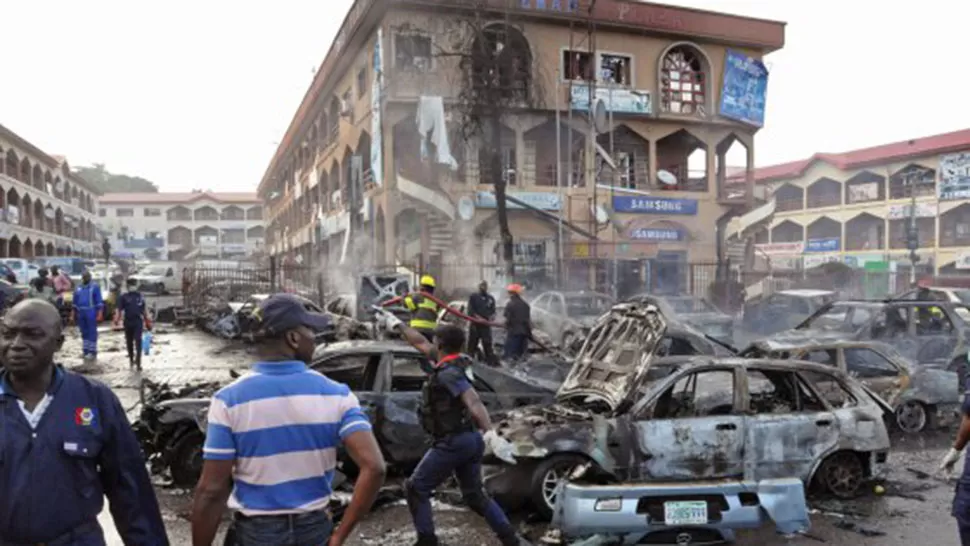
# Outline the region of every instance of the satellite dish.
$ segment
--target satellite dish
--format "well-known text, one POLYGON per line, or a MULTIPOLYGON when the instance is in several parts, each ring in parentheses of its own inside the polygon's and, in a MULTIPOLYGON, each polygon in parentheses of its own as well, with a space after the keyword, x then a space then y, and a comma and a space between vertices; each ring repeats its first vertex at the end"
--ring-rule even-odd
POLYGON ((678 183, 677 177, 669 171, 665 170, 659 170, 657 174, 658 179, 662 184, 670 186, 675 185, 678 183))
POLYGON ((592 124, 597 133, 602 133, 609 132, 610 128, 609 125, 607 105, 602 98, 599 97, 594 99, 591 110, 592 124))
POLYGON ((591 204, 590 212, 594 217, 597 224, 605 224, 609 221, 609 217, 608 213, 605 208, 601 205, 597 204, 595 207, 591 204))

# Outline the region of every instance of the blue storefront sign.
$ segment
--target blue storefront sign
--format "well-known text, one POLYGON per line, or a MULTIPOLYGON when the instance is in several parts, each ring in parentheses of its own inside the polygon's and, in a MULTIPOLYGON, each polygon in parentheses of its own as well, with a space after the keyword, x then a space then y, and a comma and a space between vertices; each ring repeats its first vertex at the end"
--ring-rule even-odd
POLYGON ((686 215, 697 215, 698 201, 691 199, 681 199, 633 196, 618 196, 613 196, 612 203, 615 212, 626 213, 657 214, 686 215))
POLYGON ((823 238, 819 239, 809 239, 806 243, 804 252, 836 252, 840 250, 840 238, 823 238))
MULTIPOLYGON (((530 192, 507 192, 508 196, 523 202, 537 209, 547 211, 559 211, 561 208, 561 201, 558 194, 552 193, 530 192)), ((493 209, 497 206, 495 194, 488 191, 478 191, 475 196, 475 207, 480 208, 493 209)), ((522 210, 526 208, 510 201, 506 201, 508 209, 522 210)))
POLYGON ((768 70, 761 61, 732 50, 728 50, 726 56, 720 107, 720 115, 732 119, 760 127, 764 126, 768 70))
MULTIPOLYGON (((608 110, 615 113, 652 114, 652 105, 650 92, 646 90, 612 89, 597 87, 593 89, 594 100, 601 99, 608 110)), ((570 89, 570 104, 573 109, 584 111, 589 110, 590 92, 588 84, 579 84, 573 83, 570 89)))
POLYGON ((654 242, 678 242, 683 240, 684 236, 682 231, 678 229, 664 228, 637 227, 630 230, 629 234, 629 238, 633 240, 649 241, 654 242))

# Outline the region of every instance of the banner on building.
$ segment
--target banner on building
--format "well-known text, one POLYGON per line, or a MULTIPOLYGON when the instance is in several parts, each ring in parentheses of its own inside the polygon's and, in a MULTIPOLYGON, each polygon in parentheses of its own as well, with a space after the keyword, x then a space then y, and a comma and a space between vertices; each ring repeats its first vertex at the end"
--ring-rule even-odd
POLYGON ((953 200, 970 198, 970 151, 961 153, 940 155, 939 164, 938 196, 940 200, 953 200))
POLYGON ((913 216, 917 218, 935 218, 938 214, 938 203, 916 203, 915 210, 911 203, 901 204, 890 205, 888 209, 887 218, 892 220, 901 219, 907 219, 913 216))
POLYGON ((720 108, 720 115, 732 119, 760 127, 764 126, 768 71, 763 62, 735 51, 729 49, 726 54, 720 108))
MULTIPOLYGON (((598 86, 594 88, 594 100, 602 100, 607 110, 617 113, 652 114, 652 102, 649 90, 636 90, 617 88, 607 88, 598 86)), ((583 111, 589 110, 590 96, 590 89, 588 84, 574 83, 570 85, 570 105, 573 109, 583 111)))
POLYGON ((804 249, 804 242, 780 242, 778 243, 766 243, 756 244, 755 248, 763 254, 772 256, 777 255, 781 256, 788 255, 799 255, 803 253, 804 249))
POLYGON ((838 252, 840 249, 840 238, 837 237, 833 238, 823 238, 809 239, 806 243, 804 252, 808 253, 823 252, 838 252))
POLYGON ((856 203, 861 202, 874 201, 879 199, 879 192, 880 184, 877 182, 861 183, 847 186, 848 198, 848 203, 856 203))
POLYGON ((374 182, 378 187, 383 184, 382 124, 383 88, 383 35, 382 28, 378 25, 373 57, 373 71, 371 101, 371 138, 370 161, 374 182))
MULTIPOLYGON (((562 203, 558 194, 541 192, 507 192, 507 196, 514 198, 527 204, 537 209, 547 211, 559 211, 562 207, 562 203)), ((474 205, 479 208, 492 209, 496 208, 497 204, 495 194, 489 191, 480 191, 475 193, 475 200, 474 205)), ((522 210, 526 208, 510 201, 506 201, 507 208, 511 210, 522 210)))
POLYGON ((683 230, 673 228, 651 227, 642 226, 631 228, 628 232, 628 238, 634 240, 657 242, 679 242, 685 239, 683 230))
POLYGON ((635 196, 615 195, 612 200, 614 212, 623 213, 686 215, 696 215, 698 211, 698 201, 691 199, 681 199, 635 196))

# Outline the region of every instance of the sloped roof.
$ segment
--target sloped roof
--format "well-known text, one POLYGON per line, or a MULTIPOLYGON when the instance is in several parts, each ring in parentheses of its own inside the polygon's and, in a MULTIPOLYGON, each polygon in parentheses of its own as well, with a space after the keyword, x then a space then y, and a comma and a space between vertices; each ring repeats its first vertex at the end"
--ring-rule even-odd
MULTIPOLYGON (((806 159, 758 168, 754 169, 754 177, 757 182, 762 183, 799 177, 816 161, 825 162, 842 170, 856 169, 930 155, 950 153, 970 149, 970 129, 963 130, 910 140, 891 143, 839 153, 816 153, 806 159)), ((735 182, 743 182, 743 176, 731 180, 735 182)))
POLYGON ((208 200, 219 203, 230 204, 241 204, 252 205, 261 204, 260 200, 255 192, 136 192, 134 193, 108 193, 101 196, 99 200, 101 204, 187 204, 201 200, 208 200))

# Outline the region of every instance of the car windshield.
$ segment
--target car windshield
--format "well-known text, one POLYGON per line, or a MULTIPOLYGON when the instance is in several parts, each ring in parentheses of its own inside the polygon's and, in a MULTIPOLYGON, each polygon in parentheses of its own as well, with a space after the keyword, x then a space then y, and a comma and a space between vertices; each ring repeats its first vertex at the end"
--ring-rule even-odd
POLYGON ((686 297, 682 298, 667 298, 666 301, 677 314, 707 313, 716 311, 712 305, 705 300, 698 298, 693 298, 686 297))
POLYGON ((8 266, 13 269, 19 269, 23 268, 23 262, 19 260, 8 260, 4 262, 7 266, 8 266))
POLYGON ((567 296, 566 299, 569 316, 580 315, 599 315, 607 311, 609 305, 606 299, 602 297, 593 295, 579 295, 575 296, 567 296))
POLYGON ((834 304, 824 312, 814 317, 803 326, 808 329, 817 329, 849 333, 855 333, 870 320, 873 315, 874 309, 862 306, 843 304, 834 304))

